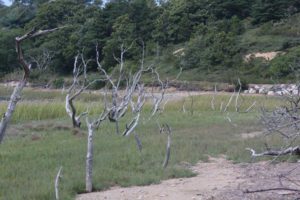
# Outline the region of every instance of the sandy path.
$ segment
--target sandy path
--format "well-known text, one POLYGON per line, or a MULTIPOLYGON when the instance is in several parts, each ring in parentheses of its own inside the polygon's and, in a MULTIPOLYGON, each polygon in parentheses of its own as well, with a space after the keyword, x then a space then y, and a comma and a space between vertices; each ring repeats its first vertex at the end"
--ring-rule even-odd
POLYGON ((106 191, 78 195, 76 200, 293 200, 300 199, 300 180, 299 163, 281 163, 274 165, 266 161, 255 163, 247 163, 235 164, 223 158, 211 158, 209 163, 200 162, 191 169, 199 175, 191 178, 174 179, 163 181, 157 185, 153 185, 137 187, 124 188, 116 187, 106 191), (246 190, 251 190, 277 188, 284 187, 298 189, 298 192, 283 190, 274 190, 266 192, 252 193, 245 193, 246 190), (279 182, 279 177, 286 177, 281 180, 279 182))
POLYGON ((160 184, 147 186, 124 188, 116 187, 106 191, 80 195, 76 198, 78 200, 146 200, 193 200, 212 199, 219 194, 231 188, 238 188, 239 183, 243 182, 242 174, 238 165, 233 165, 228 161, 224 159, 213 159, 208 163, 204 163, 200 162, 191 169, 198 174, 196 177, 189 178, 173 179, 164 181, 160 184))

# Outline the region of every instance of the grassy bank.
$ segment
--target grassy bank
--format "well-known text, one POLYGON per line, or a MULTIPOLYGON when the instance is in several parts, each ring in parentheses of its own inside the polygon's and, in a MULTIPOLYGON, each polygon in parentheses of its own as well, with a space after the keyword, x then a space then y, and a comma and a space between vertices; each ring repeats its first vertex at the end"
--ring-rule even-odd
MULTIPOLYGON (((163 179, 178 177, 188 177, 194 174, 186 168, 187 163, 194 164, 200 160, 207 160, 208 156, 215 156, 224 155, 237 162, 250 161, 249 153, 245 151, 245 147, 261 148, 266 140, 259 138, 252 138, 248 139, 242 138, 240 134, 261 130, 258 120, 259 112, 255 109, 248 113, 234 113, 234 100, 229 108, 229 115, 222 113, 217 109, 213 111, 210 103, 213 96, 207 95, 194 97, 189 97, 175 102, 171 101, 167 105, 164 112, 157 118, 149 120, 146 112, 150 109, 149 105, 145 110, 139 126, 136 131, 139 135, 143 145, 142 153, 138 151, 133 136, 123 137, 115 134, 114 125, 106 121, 95 134, 94 185, 94 190, 100 190, 117 185, 125 186, 136 185, 144 185, 158 182, 163 179), (171 160, 169 166, 165 169, 161 168, 165 153, 166 135, 160 134, 157 125, 158 120, 160 124, 167 123, 171 126, 173 131, 171 160), (233 123, 229 123, 227 119, 228 115, 233 123), (181 111, 184 104, 186 112, 181 111)), ((13 122, 4 143, 0 145, 0 199, 7 200, 31 199, 42 200, 54 199, 54 179, 59 167, 63 166, 63 177, 60 184, 61 200, 74 199, 75 195, 84 191, 85 170, 86 130, 84 126, 81 132, 74 132, 71 128, 71 121, 65 117, 63 101, 57 100, 55 102, 41 101, 20 103, 14 115, 13 122)), ((253 101, 257 101, 257 109, 261 104, 272 108, 278 104, 278 98, 268 100, 259 96, 247 96, 240 98, 244 100, 241 109, 245 110, 253 101)), ((230 95, 216 95, 215 100, 215 107, 219 108, 221 104, 226 105, 230 95)), ((82 111, 90 104, 80 101, 78 105, 82 111)), ((129 119, 128 115, 121 123, 121 127, 125 128, 125 124, 129 119)), ((277 138, 267 138, 274 143, 278 143, 277 138)), ((1 113, 5 105, 0 102, 1 113)), ((93 101, 92 105, 98 106, 97 102, 93 101)), ((93 109, 95 113, 100 107, 93 109)))

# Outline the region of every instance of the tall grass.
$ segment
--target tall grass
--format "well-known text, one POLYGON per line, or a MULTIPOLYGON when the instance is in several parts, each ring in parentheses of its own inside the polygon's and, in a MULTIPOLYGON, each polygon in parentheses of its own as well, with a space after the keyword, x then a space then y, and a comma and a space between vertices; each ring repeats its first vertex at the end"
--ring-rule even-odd
MULTIPOLYGON (((65 106, 64 102, 54 101, 25 101, 19 103, 13 115, 12 120, 13 123, 25 121, 36 120, 44 120, 51 119, 64 118, 68 115, 66 115, 65 106)), ((75 105, 78 113, 86 111, 88 109, 91 115, 93 115, 102 111, 103 107, 101 103, 93 102, 89 104, 86 103, 81 101, 79 101, 75 103, 75 105)), ((0 113, 4 113, 7 106, 7 103, 0 103, 0 113)))
MULTIPOLYGON (((53 101, 47 101, 43 100, 41 101, 34 100, 30 101, 22 101, 18 104, 13 116, 12 120, 14 123, 18 122, 34 120, 41 120, 62 118, 66 117, 65 107, 65 103, 59 100, 53 101)), ((186 98, 179 101, 167 104, 166 108, 171 109, 181 110, 183 105, 187 111, 193 110, 194 112, 207 111, 211 111, 211 100, 215 98, 214 104, 216 111, 220 110, 221 106, 224 109, 228 103, 231 96, 231 94, 220 94, 216 95, 210 94, 211 95, 191 96, 186 98)), ((256 101, 256 105, 253 110, 256 111, 262 107, 265 107, 269 109, 273 108, 278 105, 281 99, 280 97, 254 96, 247 95, 239 97, 238 102, 240 106, 240 111, 244 111, 248 108, 256 101)), ((91 101, 90 103, 86 103, 90 101, 79 99, 75 104, 78 113, 86 111, 88 109, 91 115, 93 115, 101 112, 103 108, 101 100, 99 100, 99 95, 97 101, 91 101)), ((228 111, 235 111, 235 96, 228 107, 228 111)), ((8 104, 4 102, 0 103, 0 113, 4 113, 8 104)), ((148 103, 144 110, 145 113, 150 112, 151 107, 148 103)))
MULTIPOLYGON (((259 148, 265 142, 261 138, 243 139, 240 134, 262 129, 257 120, 258 113, 255 109, 248 113, 242 113, 230 112, 231 119, 238 126, 232 126, 224 117, 224 113, 211 110, 210 105, 211 96, 205 96, 194 97, 193 116, 189 111, 187 105, 187 112, 183 114, 182 109, 183 101, 170 102, 159 117, 149 120, 147 112, 152 108, 147 106, 136 131, 142 141, 143 147, 142 153, 138 151, 133 137, 123 137, 115 133, 114 124, 107 122, 103 123, 95 135, 94 182, 94 190, 102 190, 115 185, 127 186, 134 185, 144 185, 158 182, 163 179, 169 178, 190 176, 194 174, 184 167, 187 162, 193 164, 200 160, 207 160, 207 156, 225 155, 237 162, 250 161, 249 153, 245 151, 246 147, 259 148), (165 151, 166 136, 159 133, 157 122, 161 124, 168 123, 173 129, 171 157, 170 163, 166 170, 162 168, 165 151)), ((82 133, 74 135, 71 129, 52 128, 54 124, 61 125, 72 124, 69 120, 64 119, 65 114, 63 102, 23 102, 19 104, 14 116, 15 126, 23 135, 7 137, 4 143, 0 145, 0 200, 18 200, 29 199, 33 200, 54 199, 54 191, 53 182, 59 166, 63 166, 63 178, 60 184, 61 198, 65 200, 72 199, 78 193, 84 192, 84 175, 86 143, 85 127, 83 127, 82 133), (29 123, 37 125, 41 124, 40 128, 28 127, 28 120, 36 120, 29 123), (22 122, 26 122, 27 126, 23 126, 22 122)), ((229 95, 221 95, 216 97, 216 104, 229 99, 229 95)), ((254 100, 265 102, 264 97, 246 97, 249 104, 254 100)), ((120 123, 120 127, 124 128, 131 116, 127 115, 120 123)), ((267 106, 274 106, 279 102, 276 98, 266 102, 267 106)), ((84 110, 89 104, 79 101, 78 106, 79 110, 84 110)), ((95 104, 94 114, 100 109, 102 105, 95 104)), ((191 102, 191 98, 187 98, 185 102, 188 106, 191 102)), ((231 106, 229 110, 233 111, 235 107, 231 106)), ((270 141, 278 144, 277 140, 270 141)))
MULTIPOLYGON (((66 91, 51 89, 46 89, 42 90, 39 88, 24 88, 23 92, 22 93, 22 100, 31 100, 36 100, 40 101, 44 100, 51 101, 56 101, 60 100, 61 101, 65 100, 66 92, 66 91)), ((81 94, 77 99, 77 100, 84 101, 96 101, 101 97, 100 92, 96 91, 86 91, 81 94)), ((6 87, 0 86, 0 100, 4 99, 8 100, 13 90, 13 87, 6 87)))

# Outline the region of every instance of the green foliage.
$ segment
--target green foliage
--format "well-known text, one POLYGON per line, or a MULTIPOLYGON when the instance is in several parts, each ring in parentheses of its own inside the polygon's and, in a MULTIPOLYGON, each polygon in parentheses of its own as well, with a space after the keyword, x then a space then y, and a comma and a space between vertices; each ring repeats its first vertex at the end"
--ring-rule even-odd
POLYGON ((297 12, 300 7, 300 5, 299 1, 295 0, 288 0, 290 1, 282 0, 275 0, 277 1, 271 0, 256 0, 253 6, 252 14, 253 18, 253 23, 261 23, 273 20, 274 21, 276 21, 283 18, 291 15, 297 12))
MULTIPOLYGON (((16 69, 18 65, 14 48, 13 38, 22 35, 33 28, 44 29, 65 26, 62 30, 26 43, 22 46, 26 56, 38 56, 44 48, 54 53, 49 69, 52 74, 66 75, 72 71, 74 58, 78 51, 83 52, 87 59, 95 60, 95 47, 97 43, 100 54, 100 61, 106 69, 113 70, 117 63, 114 54, 117 58, 120 54, 120 46, 131 47, 124 57, 136 64, 139 60, 142 46, 144 46, 146 55, 152 57, 161 53, 156 51, 158 46, 168 49, 174 45, 185 47, 185 56, 171 60, 168 64, 182 65, 187 69, 205 70, 205 72, 226 71, 230 69, 239 69, 241 65, 241 54, 251 53, 257 51, 271 51, 282 50, 287 51, 291 48, 299 46, 299 17, 300 3, 296 0, 289 1, 281 0, 276 1, 270 0, 209 0, 174 0, 164 1, 146 0, 114 0, 102 5, 102 1, 82 0, 63 0, 57 1, 35 0, 15 0, 12 6, 7 7, 0 4, 0 77, 16 69)), ((95 72, 97 65, 92 61, 88 69, 95 72)), ((171 54, 162 56, 171 58, 171 54)))
POLYGON ((166 7, 158 18, 156 24, 156 39, 161 45, 165 45, 168 43, 177 43, 189 40, 190 37, 195 28, 200 24, 205 23, 209 17, 207 12, 204 7, 205 3, 204 1, 193 0, 189 1, 179 0, 172 0, 167 3, 165 7, 166 7))
POLYGON ((61 77, 57 78, 52 82, 52 87, 58 89, 58 88, 62 88, 64 84, 64 79, 61 77))
POLYGON ((15 37, 20 33, 20 30, 19 29, 16 29, 12 30, 6 30, 0 31, 0 61, 1 59, 0 66, 0 77, 4 75, 6 73, 14 71, 19 65, 16 59, 17 57, 17 55, 15 51, 14 38, 15 37))
POLYGON ((3 12, 4 13, 0 15, 0 21, 3 26, 13 28, 17 28, 22 27, 22 28, 28 23, 35 17, 35 8, 29 5, 21 5, 17 4, 2 10, 0 8, 0 13, 3 12))
POLYGON ((104 59, 104 66, 109 67, 113 67, 117 62, 114 57, 117 56, 117 58, 120 54, 121 48, 123 45, 125 49, 128 48, 134 44, 135 44, 135 38, 133 37, 134 33, 134 25, 129 18, 130 17, 126 14, 117 18, 117 19, 113 26, 113 32, 111 36, 107 41, 105 46, 103 50, 105 58, 104 59))
POLYGON ((211 30, 206 30, 204 35, 198 36, 190 40, 184 55, 181 62, 182 66, 186 69, 197 68, 201 69, 205 69, 209 71, 213 71, 221 67, 226 69, 231 68, 237 68, 241 61, 238 53, 240 50, 236 44, 235 38, 233 33, 227 33, 223 31, 219 32, 216 28, 211 30))
POLYGON ((300 48, 298 47, 290 50, 290 51, 283 55, 277 57, 270 62, 270 71, 271 75, 277 78, 282 79, 282 78, 286 79, 290 78, 292 79, 299 78, 296 76, 294 76, 299 74, 300 66, 299 62, 300 60, 300 48))

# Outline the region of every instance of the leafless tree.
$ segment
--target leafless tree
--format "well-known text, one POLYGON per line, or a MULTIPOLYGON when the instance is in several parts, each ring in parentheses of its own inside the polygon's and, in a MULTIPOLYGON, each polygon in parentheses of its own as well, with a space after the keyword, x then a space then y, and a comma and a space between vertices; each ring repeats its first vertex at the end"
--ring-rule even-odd
POLYGON ((155 76, 157 83, 158 81, 159 87, 159 91, 161 91, 157 94, 154 93, 154 89, 152 86, 152 90, 151 94, 153 102, 153 105, 151 114, 150 118, 151 118, 159 111, 163 111, 163 108, 160 107, 162 102, 163 101, 166 90, 168 87, 169 81, 167 80, 166 79, 165 84, 160 78, 160 76, 156 69, 152 69, 152 72, 155 76))
MULTIPOLYGON (((238 89, 233 91, 229 98, 227 102, 221 101, 220 105, 219 110, 224 116, 224 119, 229 122, 232 126, 237 127, 237 124, 234 123, 230 116, 230 109, 229 109, 233 104, 233 100, 234 102, 234 106, 235 112, 240 113, 247 113, 251 111, 255 106, 256 105, 256 101, 255 101, 245 109, 243 110, 241 109, 242 105, 244 105, 245 102, 242 93, 241 95, 242 89, 242 84, 239 78, 238 77, 237 83, 238 81, 238 89)), ((215 84, 214 89, 214 93, 212 96, 211 103, 210 101, 211 107, 211 108, 214 112, 216 110, 216 106, 215 104, 217 93, 217 88, 215 84)))
POLYGON ((290 154, 291 155, 300 155, 300 148, 298 144, 298 140, 300 135, 300 94, 292 94, 283 96, 284 104, 280 106, 273 110, 269 111, 262 107, 261 116, 261 121, 265 128, 265 135, 279 135, 282 139, 283 144, 281 148, 274 150, 267 147, 266 151, 260 153, 256 153, 254 149, 248 148, 246 149, 252 152, 251 153, 252 157, 269 156, 278 156, 290 154))
POLYGON ((86 120, 88 131, 87 145, 86 164, 86 190, 87 192, 91 192, 92 190, 92 184, 93 162, 93 151, 94 147, 93 142, 93 138, 95 130, 98 129, 102 122, 107 119, 108 114, 109 116, 110 109, 105 106, 103 112, 96 118, 92 120, 87 117, 86 120))
POLYGON ((49 50, 45 48, 43 48, 41 53, 37 55, 30 55, 28 56, 31 62, 35 64, 37 69, 41 71, 44 71, 48 69, 49 65, 54 57, 55 56, 55 52, 49 50))
MULTIPOLYGON (((130 49, 121 45, 120 52, 121 52, 119 60, 116 58, 119 63, 116 74, 109 74, 102 66, 99 60, 99 53, 96 47, 97 59, 96 59, 99 71, 106 83, 104 95, 104 107, 102 113, 96 118, 92 120, 87 116, 88 137, 86 163, 86 191, 91 193, 92 189, 93 156, 93 136, 96 129, 98 129, 102 122, 107 119, 116 124, 117 133, 120 133, 118 122, 130 108, 133 116, 130 122, 126 126, 122 134, 124 136, 128 136, 132 133, 134 133, 139 148, 141 148, 141 144, 137 135, 134 131, 139 123, 141 112, 145 103, 145 91, 142 76, 146 73, 155 73, 156 71, 153 65, 148 66, 146 67, 144 63, 144 49, 138 70, 134 73, 125 74, 124 54, 130 49), (121 82, 125 82, 125 88, 121 88, 121 82)), ((156 109, 154 113, 152 112, 153 115, 159 109, 156 109)), ((160 104, 160 100, 157 104, 160 104)), ((157 105, 153 107, 160 106, 157 105)))
POLYGON ((34 29, 22 36, 18 37, 15 38, 17 55, 18 55, 18 60, 22 67, 24 72, 23 78, 19 81, 18 85, 15 87, 10 99, 7 109, 5 113, 2 117, 0 124, 0 143, 1 143, 4 137, 6 130, 7 127, 17 104, 21 97, 21 93, 27 82, 30 74, 30 66, 26 60, 25 60, 21 46, 22 42, 26 40, 34 38, 48 34, 57 30, 61 28, 53 28, 55 29, 42 30, 38 30, 34 29))
POLYGON ((73 73, 73 80, 72 84, 67 91, 67 94, 65 100, 65 108, 67 113, 72 120, 73 127, 76 128, 80 128, 81 124, 81 118, 89 112, 83 112, 78 115, 77 116, 77 111, 75 106, 74 104, 74 100, 80 95, 89 87, 93 84, 98 81, 101 81, 101 79, 97 79, 92 81, 88 81, 87 76, 87 68, 89 61, 90 60, 86 61, 82 53, 81 53, 76 56, 74 60, 73 73))

